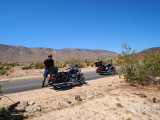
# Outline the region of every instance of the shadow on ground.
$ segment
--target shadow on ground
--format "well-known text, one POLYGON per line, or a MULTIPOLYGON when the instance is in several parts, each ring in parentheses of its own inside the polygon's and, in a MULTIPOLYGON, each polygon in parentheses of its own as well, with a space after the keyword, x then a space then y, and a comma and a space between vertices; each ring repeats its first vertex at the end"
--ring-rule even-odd
MULTIPOLYGON (((86 83, 82 85, 77 83, 77 84, 68 85, 64 85, 61 89, 57 89, 56 91, 58 92, 59 91, 64 91, 72 89, 76 87, 82 87, 84 85, 88 85, 87 81, 86 83)), ((51 88, 49 88, 55 90, 53 87, 51 88)))

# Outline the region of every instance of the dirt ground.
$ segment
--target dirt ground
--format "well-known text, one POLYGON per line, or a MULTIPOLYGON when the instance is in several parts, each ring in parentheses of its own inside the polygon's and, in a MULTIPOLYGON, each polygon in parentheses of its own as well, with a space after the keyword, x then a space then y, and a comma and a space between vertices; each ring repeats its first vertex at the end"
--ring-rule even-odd
MULTIPOLYGON (((0 76, 0 81, 9 80, 19 79, 24 78, 28 78, 39 77, 43 77, 44 69, 34 69, 22 70, 20 66, 17 66, 13 67, 13 72, 11 73, 7 76, 6 75, 0 76)), ((82 72, 84 72, 92 70, 96 70, 96 67, 88 67, 86 68, 81 68, 82 72)), ((66 68, 59 68, 58 70, 59 72, 66 71, 64 72, 68 71, 64 69, 66 68)))
MULTIPOLYGON (((42 89, 35 90, 18 93, 10 94, 5 95, 16 102, 19 101, 23 102, 24 101, 36 101, 35 105, 29 105, 26 109, 27 112, 25 113, 29 115, 29 118, 26 120, 160 120, 160 92, 155 85, 147 86, 135 86, 137 87, 130 86, 121 79, 120 80, 118 75, 106 75, 106 77, 90 81, 87 81, 87 84, 82 86, 78 85, 74 85, 71 87, 65 87, 61 90, 55 90, 51 87, 46 87, 42 89), (39 112, 35 111, 35 106, 41 106, 41 111, 39 112), (79 95, 82 100, 75 100, 75 96, 79 95), (152 100, 155 99, 155 101, 152 100)), ((5 107, 12 103, 14 103, 5 97, 0 96, 1 100, 0 101, 0 105, 5 107)))

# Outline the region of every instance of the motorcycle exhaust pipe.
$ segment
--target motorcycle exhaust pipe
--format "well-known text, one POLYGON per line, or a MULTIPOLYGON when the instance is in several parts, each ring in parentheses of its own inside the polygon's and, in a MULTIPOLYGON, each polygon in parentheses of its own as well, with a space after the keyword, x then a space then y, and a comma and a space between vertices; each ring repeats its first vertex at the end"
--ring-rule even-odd
POLYGON ((75 82, 63 82, 61 83, 53 83, 53 85, 57 85, 64 84, 71 84, 75 82))

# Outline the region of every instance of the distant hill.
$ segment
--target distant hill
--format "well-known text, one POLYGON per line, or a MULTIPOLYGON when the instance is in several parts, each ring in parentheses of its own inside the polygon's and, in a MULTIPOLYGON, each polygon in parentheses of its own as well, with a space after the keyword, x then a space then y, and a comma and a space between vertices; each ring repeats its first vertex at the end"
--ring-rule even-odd
POLYGON ((160 47, 154 47, 152 48, 146 49, 138 53, 136 54, 138 54, 138 58, 143 58, 145 56, 149 55, 150 53, 154 53, 155 52, 159 53, 160 56, 160 47))
POLYGON ((52 54, 54 60, 67 60, 72 57, 78 58, 81 60, 87 59, 88 60, 95 60, 99 58, 102 59, 115 59, 117 55, 117 53, 105 50, 100 50, 82 49, 55 49, 39 47, 35 48, 32 48, 20 46, 16 46, 6 45, 0 44, 0 61, 5 62, 13 62, 30 61, 42 61, 47 58, 48 54, 52 54))

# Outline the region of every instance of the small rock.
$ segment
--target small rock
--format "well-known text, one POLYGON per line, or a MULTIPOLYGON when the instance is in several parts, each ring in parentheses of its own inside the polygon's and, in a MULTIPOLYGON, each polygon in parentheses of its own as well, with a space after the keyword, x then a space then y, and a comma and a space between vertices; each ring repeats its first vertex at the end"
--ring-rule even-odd
POLYGON ((71 101, 67 101, 67 103, 71 104, 71 101))
POLYGON ((48 111, 52 110, 52 107, 48 107, 48 111))
POLYGON ((45 112, 47 112, 47 108, 46 108, 42 110, 45 112))
POLYGON ((41 107, 37 107, 35 108, 39 111, 41 111, 41 107))
POLYGON ((41 105, 36 105, 36 107, 41 107, 41 105))
POLYGON ((29 105, 34 105, 36 102, 32 100, 32 101, 29 102, 29 105))
POLYGON ((136 109, 135 110, 138 114, 138 110, 136 109))
POLYGON ((155 104, 157 101, 157 99, 155 97, 152 99, 155 104))
POLYGON ((117 103, 116 106, 122 108, 124 107, 119 103, 117 103))
POLYGON ((145 94, 140 94, 140 95, 142 98, 147 97, 145 94))
POLYGON ((33 111, 33 108, 31 106, 30 111, 33 111))
POLYGON ((131 118, 129 117, 127 117, 126 120, 131 120, 131 118))
POLYGON ((134 92, 135 95, 140 95, 140 92, 134 92))
POLYGON ((27 106, 29 105, 27 101, 23 101, 22 104, 22 105, 27 106))
POLYGON ((143 104, 147 104, 144 100, 143 104))
POLYGON ((35 116, 37 117, 40 117, 40 114, 38 113, 37 112, 35 116))
POLYGON ((28 114, 24 113, 23 116, 23 118, 28 118, 28 114))
POLYGON ((64 104, 63 103, 59 103, 60 108, 61 107, 64 107, 64 104))
POLYGON ((23 105, 21 106, 19 106, 15 108, 15 111, 21 112, 25 112, 25 106, 23 105))
POLYGON ((108 87, 111 87, 112 85, 113 84, 109 84, 108 87))
POLYGON ((75 100, 82 101, 81 97, 79 96, 81 95, 76 95, 75 98, 75 100))
POLYGON ((145 115, 146 113, 147 112, 143 112, 141 113, 145 115))

